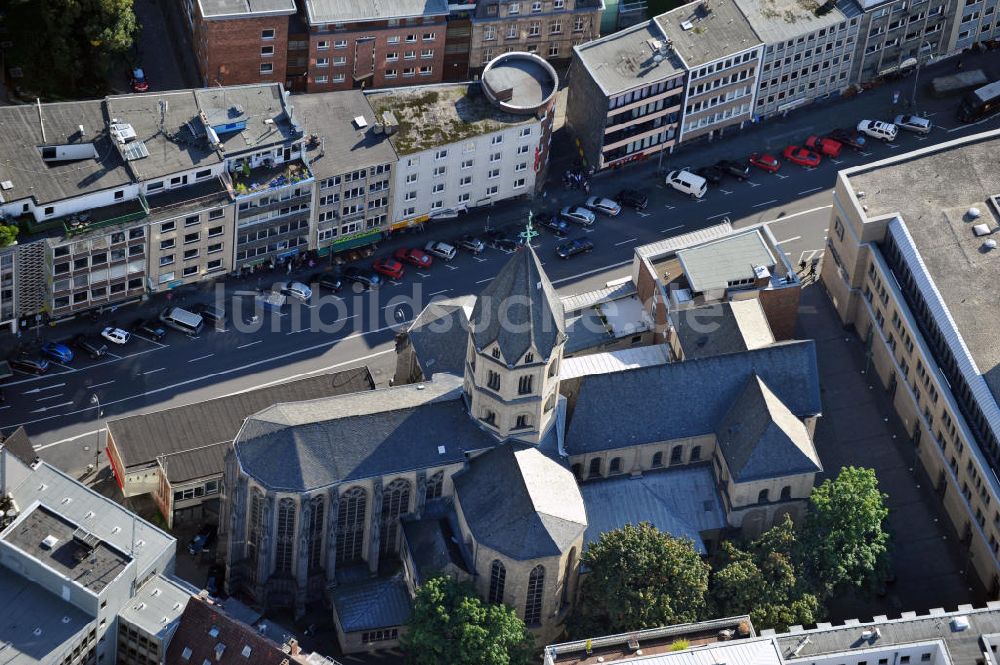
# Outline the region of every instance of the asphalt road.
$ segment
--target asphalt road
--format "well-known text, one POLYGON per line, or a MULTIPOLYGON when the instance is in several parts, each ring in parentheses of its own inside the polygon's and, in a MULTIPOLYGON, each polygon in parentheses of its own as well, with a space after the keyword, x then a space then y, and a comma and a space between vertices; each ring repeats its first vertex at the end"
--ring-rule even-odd
MULTIPOLYGON (((7 402, 0 407, 0 427, 5 432, 24 424, 43 457, 70 472, 80 472, 94 459, 94 447, 105 419, 180 405, 337 368, 369 364, 382 382, 392 375, 393 336, 431 299, 479 292, 506 261, 508 255, 492 248, 479 257, 462 252, 452 263, 437 262, 426 272, 409 267, 403 279, 373 292, 354 293, 286 306, 277 316, 266 315, 255 325, 243 325, 251 313, 245 305, 248 284, 227 284, 224 296, 231 321, 223 330, 207 329, 194 339, 172 331, 162 343, 138 338, 97 362, 80 356, 69 366, 55 366, 42 378, 19 374, 3 386, 7 402)), ((656 178, 623 170, 595 180, 591 194, 611 196, 622 186, 644 186, 651 197, 645 212, 626 211, 616 218, 600 217, 593 229, 579 229, 596 244, 595 252, 561 261, 553 252, 558 240, 544 231, 533 243, 551 279, 563 295, 595 288, 627 272, 635 246, 714 225, 728 218, 738 227, 781 219, 773 231, 793 263, 821 257, 829 219, 830 191, 838 170, 999 125, 999 117, 982 126, 936 128, 926 137, 903 133, 893 145, 874 141, 866 153, 848 151, 811 169, 784 162, 778 175, 755 171, 746 183, 730 179, 710 188, 704 199, 696 202, 666 187, 656 178)), ((419 246, 431 239, 447 239, 462 232, 511 222, 523 213, 514 208, 478 212, 421 233, 396 236, 379 247, 379 256, 403 246, 419 246)), ((561 189, 533 202, 535 211, 583 202, 583 192, 561 189)), ((95 333, 100 324, 73 323, 45 331, 40 341, 65 339, 85 326, 95 333)), ((128 322, 137 314, 120 309, 119 323, 128 322)), ((272 274, 264 279, 264 287, 285 276, 272 274)), ((197 299, 212 300, 210 292, 197 299)))

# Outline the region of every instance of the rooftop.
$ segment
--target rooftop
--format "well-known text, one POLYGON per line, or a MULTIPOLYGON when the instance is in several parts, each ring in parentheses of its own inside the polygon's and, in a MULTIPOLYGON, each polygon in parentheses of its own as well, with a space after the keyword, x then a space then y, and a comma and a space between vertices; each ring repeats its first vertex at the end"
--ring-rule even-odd
POLYGON ((357 581, 338 584, 333 590, 333 599, 338 620, 344 632, 352 632, 394 627, 402 625, 408 620, 411 610, 411 603, 406 583, 400 573, 389 577, 370 577, 366 568, 357 581))
POLYGON ((289 665, 289 657, 279 646, 258 633, 255 629, 230 617, 211 601, 196 596, 191 598, 183 611, 177 631, 171 639, 164 658, 165 665, 196 665, 205 662, 220 665, 289 665))
POLYGON ((975 224, 986 224, 995 233, 1000 225, 996 196, 1000 194, 1000 170, 995 168, 996 152, 1000 144, 1000 131, 992 131, 913 152, 844 172, 849 191, 865 193, 857 205, 867 207, 863 214, 869 219, 898 213, 925 272, 952 321, 962 344, 985 380, 995 401, 1000 401, 1000 345, 996 341, 995 331, 1000 329, 1000 310, 997 306, 997 285, 1000 281, 1000 252, 984 250, 984 237, 975 237, 972 228, 975 224), (972 206, 982 211, 982 217, 973 221, 965 215, 972 206))
POLYGON ((795 39, 806 34, 836 25, 850 17, 861 13, 854 0, 844 0, 827 3, 815 0, 735 0, 737 4, 759 37, 768 44, 795 39))
POLYGON ((497 106, 512 113, 523 114, 533 114, 550 100, 558 87, 558 77, 553 67, 538 55, 522 52, 513 52, 500 55, 486 65, 481 77, 483 90, 497 106))
POLYGON ((678 307, 670 311, 669 318, 680 344, 685 359, 691 359, 744 351, 763 347, 775 341, 766 317, 757 299, 747 299, 689 307, 678 307))
POLYGON ((306 143, 310 167, 317 178, 322 179, 364 167, 395 162, 396 155, 391 143, 384 134, 377 134, 374 129, 378 121, 364 94, 359 90, 296 95, 292 100, 296 116, 309 132, 306 143), (358 117, 364 118, 365 126, 360 128, 354 121, 358 117))
POLYGON ((379 119, 385 111, 391 111, 398 123, 398 129, 389 139, 399 154, 404 155, 447 145, 536 120, 531 116, 516 115, 496 108, 482 92, 478 83, 460 83, 422 86, 396 89, 367 93, 367 98, 379 119))
POLYGON ((655 17, 654 21, 673 44, 674 48, 688 67, 694 68, 754 47, 762 43, 743 13, 733 0, 703 0, 690 3, 655 17))
POLYGON ((11 526, 6 530, 0 539, 54 570, 61 576, 77 583, 97 596, 122 573, 132 560, 129 555, 111 546, 96 536, 41 504, 37 504, 26 512, 11 526))
POLYGON ((457 535, 460 529, 452 501, 449 497, 428 501, 419 518, 414 515, 403 517, 401 521, 408 553, 414 564, 417 585, 422 584, 426 577, 443 572, 447 573, 452 568, 465 573, 471 573, 471 555, 457 535))
POLYGON ((685 74, 684 68, 671 49, 660 48, 666 40, 655 21, 647 21, 634 26, 574 47, 580 61, 600 88, 610 97, 640 86, 645 86, 658 81, 685 74))
POLYGON ((424 308, 406 331, 409 340, 412 345, 424 376, 429 379, 436 372, 448 372, 459 376, 463 374, 467 350, 469 321, 476 301, 476 295, 467 295, 454 298, 433 301, 424 308))
POLYGON ((448 14, 448 4, 446 0, 305 0, 306 11, 310 24, 344 23, 420 17, 425 16, 443 16, 448 14))
POLYGON ((754 229, 749 231, 732 235, 725 238, 677 251, 677 257, 692 289, 696 293, 723 290, 740 283, 752 282, 758 279, 757 268, 767 268, 768 278, 774 272, 775 258, 759 230, 754 229))
POLYGON ((149 579, 144 585, 137 590, 136 595, 119 611, 119 617, 152 635, 164 639, 171 630, 185 609, 188 602, 197 591, 177 581, 158 574, 149 579))
POLYGON ((646 345, 611 351, 595 353, 568 358, 564 358, 559 369, 559 378, 564 381, 575 378, 605 373, 613 373, 643 367, 665 364, 670 361, 670 353, 668 348, 663 345, 646 345))
POLYGON ((202 16, 212 19, 229 18, 248 18, 295 13, 296 7, 294 0, 198 0, 202 16))
POLYGON ((5 601, 0 604, 0 654, 5 665, 37 665, 62 661, 63 657, 69 655, 69 649, 83 638, 83 634, 96 622, 96 618, 88 616, 75 606, 25 578, 0 565, 0 597, 5 601))

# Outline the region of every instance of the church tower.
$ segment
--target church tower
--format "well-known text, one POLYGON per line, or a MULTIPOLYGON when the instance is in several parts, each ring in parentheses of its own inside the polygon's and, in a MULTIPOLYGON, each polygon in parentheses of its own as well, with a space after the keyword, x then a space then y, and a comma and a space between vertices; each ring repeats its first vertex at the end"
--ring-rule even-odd
POLYGON ((530 245, 523 245, 478 297, 471 316, 464 385, 472 416, 502 439, 511 438, 537 444, 554 422, 558 395, 558 374, 566 338, 564 327, 564 311, 560 300, 530 245))

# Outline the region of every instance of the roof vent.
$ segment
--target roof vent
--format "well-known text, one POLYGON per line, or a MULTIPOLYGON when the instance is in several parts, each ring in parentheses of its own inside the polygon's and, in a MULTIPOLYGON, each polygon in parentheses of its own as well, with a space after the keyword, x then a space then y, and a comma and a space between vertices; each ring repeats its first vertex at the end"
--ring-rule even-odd
POLYGON ((121 530, 120 526, 114 526, 112 530, 112 534, 116 534, 120 532, 121 530))
POLYGON ((0 189, 6 191, 12 189, 14 186, 12 181, 8 180, 3 180, 5 181, 0 182, 0 189))
POLYGON ((146 608, 146 604, 144 602, 140 602, 135 606, 135 610, 140 611, 145 609, 146 608))
POLYGON ((424 390, 425 390, 425 385, 421 383, 416 385, 416 389, 421 391, 424 390))
POLYGON ((687 31, 693 29, 693 25, 691 21, 683 21, 680 25, 684 31, 687 31))
POLYGON ((997 245, 997 241, 993 239, 987 239, 983 244, 983 248, 987 250, 991 250, 996 249, 997 245))
POLYGON ((973 226, 973 231, 975 236, 979 237, 991 234, 992 232, 987 224, 977 224, 973 226))
POLYGON ((659 54, 655 54, 653 58, 654 62, 659 63, 663 61, 663 56, 659 54))
POLYGON ((972 220, 977 219, 981 216, 981 212, 979 208, 975 207, 970 207, 965 215, 972 220))
POLYGON ((33 631, 33 636, 38 637, 42 635, 42 630, 40 627, 36 627, 33 631))
POLYGON ((63 616, 62 618, 62 622, 63 624, 67 624, 70 623, 71 619, 69 616, 63 616))
POLYGON ((439 455, 443 455, 446 453, 446 449, 444 445, 439 445, 437 448, 439 455))
POLYGON ((357 129, 362 129, 368 126, 367 122, 363 116, 360 115, 353 118, 353 123, 357 129))
POLYGON ((219 633, 219 631, 218 627, 213 625, 210 629, 209 631, 209 635, 213 638, 214 638, 218 637, 219 633))
POLYGON ((50 534, 45 537, 41 542, 41 548, 48 550, 52 550, 59 541, 59 539, 55 536, 50 534))
POLYGON ((960 632, 965 630, 969 628, 970 624, 967 616, 963 615, 954 618, 950 623, 953 632, 960 632))
POLYGON ((252 652, 252 648, 249 645, 245 645, 242 650, 242 656, 246 658, 250 658, 249 657, 252 652))

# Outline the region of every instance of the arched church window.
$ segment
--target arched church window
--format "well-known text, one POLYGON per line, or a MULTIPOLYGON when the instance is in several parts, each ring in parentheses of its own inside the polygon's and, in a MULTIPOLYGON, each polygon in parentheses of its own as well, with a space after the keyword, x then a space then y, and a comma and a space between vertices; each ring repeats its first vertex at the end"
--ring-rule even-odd
POLYGON ((589 466, 588 477, 595 477, 601 475, 601 458, 597 457, 591 459, 589 466))
POLYGON ((764 489, 759 492, 758 499, 758 503, 767 503, 769 500, 769 489, 764 489))
POLYGON ((622 471, 622 457, 613 457, 610 463, 609 472, 612 474, 620 474, 622 471))
POLYGON ((652 467, 657 468, 663 466, 663 455, 662 451, 660 451, 655 453, 652 459, 652 467))
POLYGON ((292 565, 295 535, 296 503, 292 498, 284 498, 279 501, 276 539, 275 562, 275 573, 287 575, 292 572, 292 565))
POLYGON ((258 488, 254 488, 251 494, 249 516, 249 524, 247 544, 247 557, 249 561, 250 578, 252 582, 257 582, 258 557, 260 556, 260 551, 263 534, 264 495, 258 488))
POLYGON ((562 591, 561 603, 564 607, 570 603, 572 599, 572 590, 571 585, 572 575, 575 565, 576 547, 570 549, 569 555, 566 561, 562 591))
POLYGON ((398 518, 409 511, 410 489, 411 484, 407 479, 399 478, 390 483, 384 490, 381 517, 381 529, 380 556, 396 553, 398 541, 398 518))
POLYGON ((503 602, 506 572, 504 564, 499 560, 493 560, 491 567, 489 592, 488 597, 488 602, 494 604, 498 604, 503 602))
POLYGON ((545 572, 544 567, 538 564, 531 572, 529 576, 525 608, 524 620, 526 625, 531 626, 538 626, 541 622, 545 572))
POLYGON ((319 573, 322 567, 323 535, 325 519, 325 504, 323 496, 316 496, 311 499, 310 521, 308 527, 308 566, 310 575, 319 573))
POLYGON ((441 497, 443 492, 443 471, 439 471, 431 476, 427 481, 426 487, 425 498, 427 501, 435 498, 441 497))
POLYGON ((345 492, 340 500, 338 514, 338 528, 336 544, 336 557, 337 563, 353 563, 361 560, 365 527, 365 522, 367 502, 367 491, 360 487, 353 487, 345 492))

